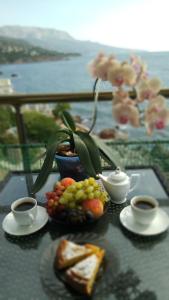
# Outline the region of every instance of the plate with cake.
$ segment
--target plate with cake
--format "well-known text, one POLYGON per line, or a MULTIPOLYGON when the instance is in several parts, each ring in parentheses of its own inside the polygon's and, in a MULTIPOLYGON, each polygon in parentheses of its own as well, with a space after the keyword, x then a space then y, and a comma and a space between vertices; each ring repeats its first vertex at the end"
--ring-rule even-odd
POLYGON ((119 268, 119 260, 117 252, 113 245, 105 239, 93 233, 87 233, 83 234, 71 234, 58 239, 49 245, 49 246, 43 254, 40 265, 40 270, 41 278, 45 292, 53 299, 74 300, 91 298, 94 299, 104 299, 111 292, 114 279, 118 272, 119 268))

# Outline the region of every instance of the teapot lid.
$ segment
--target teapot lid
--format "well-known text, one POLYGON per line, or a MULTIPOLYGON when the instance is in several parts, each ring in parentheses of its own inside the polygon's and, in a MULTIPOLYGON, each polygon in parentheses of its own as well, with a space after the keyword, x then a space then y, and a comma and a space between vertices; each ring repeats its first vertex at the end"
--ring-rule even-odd
POLYGON ((120 167, 117 167, 115 171, 109 174, 108 179, 108 180, 113 182, 118 183, 122 182, 128 178, 128 175, 125 173, 121 171, 120 167))

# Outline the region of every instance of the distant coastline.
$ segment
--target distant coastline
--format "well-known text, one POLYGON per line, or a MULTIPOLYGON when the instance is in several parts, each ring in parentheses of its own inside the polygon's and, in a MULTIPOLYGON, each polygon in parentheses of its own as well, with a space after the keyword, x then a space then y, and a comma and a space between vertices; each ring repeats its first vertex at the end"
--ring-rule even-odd
POLYGON ((65 60, 63 61, 69 60, 73 57, 80 56, 80 54, 78 55, 68 55, 68 56, 66 55, 62 57, 50 57, 52 56, 46 57, 48 56, 42 57, 40 56, 35 58, 35 59, 30 58, 24 59, 21 58, 17 60, 10 62, 12 61, 6 61, 8 60, 1 62, 1 58, 0 61, 0 65, 4 65, 19 64, 25 64, 34 63, 47 62, 56 61, 60 61, 65 60))
POLYGON ((71 57, 75 57, 80 56, 80 53, 76 53, 70 52, 68 53, 60 52, 53 50, 46 49, 38 46, 34 46, 31 44, 22 39, 17 39, 13 38, 3 37, 0 36, 0 64, 13 64, 32 63, 37 62, 52 61, 67 60, 71 58, 71 57))

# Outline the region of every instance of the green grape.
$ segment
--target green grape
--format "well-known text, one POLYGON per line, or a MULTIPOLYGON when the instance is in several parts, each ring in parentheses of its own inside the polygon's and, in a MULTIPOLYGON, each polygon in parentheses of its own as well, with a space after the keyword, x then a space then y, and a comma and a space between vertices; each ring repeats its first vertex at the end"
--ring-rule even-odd
POLYGON ((59 203, 64 204, 66 204, 67 201, 64 197, 63 195, 61 198, 60 196, 59 203))
POLYGON ((99 189, 99 187, 97 183, 93 183, 95 184, 92 184, 92 186, 95 190, 98 189, 99 189))
POLYGON ((92 185, 94 188, 95 189, 100 189, 100 185, 96 182, 92 185))
POLYGON ((94 199, 94 193, 89 193, 88 195, 88 199, 94 199))
POLYGON ((73 194, 66 191, 66 192, 63 193, 64 200, 65 198, 67 201, 71 201, 73 198, 73 194))
POLYGON ((68 186, 66 190, 66 191, 71 192, 72 192, 72 193, 76 191, 76 186, 77 185, 73 184, 69 186, 68 186))
POLYGON ((103 193, 105 192, 103 192, 100 197, 99 199, 104 203, 108 201, 108 198, 106 194, 103 193))
POLYGON ((83 199, 83 196, 84 194, 83 190, 78 190, 75 195, 75 199, 78 200, 83 199))
POLYGON ((93 183, 94 185, 96 181, 95 180, 93 177, 90 177, 88 180, 89 184, 93 185, 93 183))
POLYGON ((86 200, 88 197, 88 196, 84 191, 83 194, 82 200, 86 200))
POLYGON ((105 191, 103 192, 102 193, 103 197, 107 198, 108 197, 108 193, 105 191))
POLYGON ((85 179, 83 183, 84 187, 88 187, 89 185, 89 180, 87 179, 85 179))
POLYGON ((99 198, 100 200, 103 204, 106 202, 104 198, 101 197, 99 198))
POLYGON ((82 189, 83 185, 82 182, 77 182, 76 185, 77 190, 78 189, 82 189))
POLYGON ((88 186, 90 187, 87 187, 85 191, 88 193, 92 193, 94 191, 94 187, 92 186, 88 186))
POLYGON ((99 198, 101 195, 101 191, 100 190, 96 190, 95 192, 94 190, 94 196, 95 198, 99 198))

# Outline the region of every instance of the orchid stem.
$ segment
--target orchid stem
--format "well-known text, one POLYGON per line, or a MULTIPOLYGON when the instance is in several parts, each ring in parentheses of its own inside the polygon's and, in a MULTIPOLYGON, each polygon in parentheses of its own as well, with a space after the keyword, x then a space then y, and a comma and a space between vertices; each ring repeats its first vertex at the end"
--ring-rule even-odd
POLYGON ((98 79, 100 78, 96 78, 96 79, 93 86, 93 90, 94 104, 94 108, 93 112, 92 123, 88 133, 90 134, 94 127, 96 122, 97 116, 97 104, 99 96, 99 83, 102 82, 98 79))
MULTIPOLYGON (((141 120, 141 115, 143 111, 142 109, 141 111, 137 98, 133 99, 135 100, 136 106, 139 112, 140 120, 140 124, 143 125, 144 125, 144 123, 142 119, 141 120)), ((136 95, 137 95, 135 87, 133 87, 133 91, 135 94, 136 95)))

